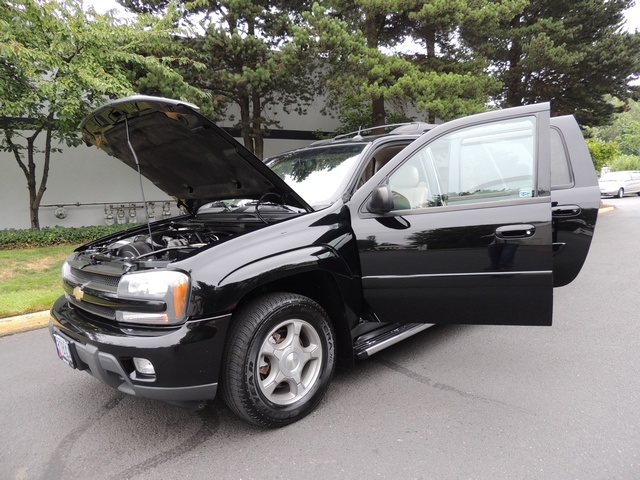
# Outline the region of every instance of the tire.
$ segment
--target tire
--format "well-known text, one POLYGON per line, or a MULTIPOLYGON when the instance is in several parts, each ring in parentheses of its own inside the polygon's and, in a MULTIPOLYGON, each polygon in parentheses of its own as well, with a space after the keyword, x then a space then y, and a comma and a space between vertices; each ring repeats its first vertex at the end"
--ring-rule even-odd
POLYGON ((286 293, 272 293, 255 298, 233 316, 227 338, 223 360, 221 380, 223 399, 233 412, 252 423, 265 427, 282 427, 301 419, 315 409, 328 389, 336 364, 334 331, 326 313, 315 301, 301 295, 286 293))
POLYGON ((624 195, 624 189, 622 188, 620 188, 617 193, 616 197, 618 198, 622 198, 624 195))

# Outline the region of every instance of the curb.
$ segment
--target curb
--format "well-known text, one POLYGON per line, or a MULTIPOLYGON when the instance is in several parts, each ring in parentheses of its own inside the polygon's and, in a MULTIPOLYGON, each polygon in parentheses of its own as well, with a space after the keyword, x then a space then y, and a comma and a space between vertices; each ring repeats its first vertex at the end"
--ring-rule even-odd
POLYGON ((4 318, 0 319, 0 337, 8 336, 12 334, 24 332, 45 327, 49 322, 49 310, 29 314, 4 318))

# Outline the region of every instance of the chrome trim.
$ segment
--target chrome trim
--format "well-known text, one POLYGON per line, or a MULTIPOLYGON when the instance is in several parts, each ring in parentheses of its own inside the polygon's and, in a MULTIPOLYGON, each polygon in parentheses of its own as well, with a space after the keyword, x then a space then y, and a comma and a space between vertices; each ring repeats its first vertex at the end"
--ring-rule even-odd
POLYGON ((364 352, 369 356, 374 354, 403 340, 423 331, 435 324, 420 324, 420 325, 405 331, 402 333, 379 343, 377 343, 370 347, 363 349, 364 352))
POLYGON ((392 279, 423 278, 451 277, 474 276, 493 276, 502 275, 506 276, 521 275, 548 275, 552 273, 552 270, 548 270, 544 271, 496 271, 482 272, 460 273, 427 274, 397 275, 389 275, 367 276, 362 277, 363 280, 372 279, 392 279))

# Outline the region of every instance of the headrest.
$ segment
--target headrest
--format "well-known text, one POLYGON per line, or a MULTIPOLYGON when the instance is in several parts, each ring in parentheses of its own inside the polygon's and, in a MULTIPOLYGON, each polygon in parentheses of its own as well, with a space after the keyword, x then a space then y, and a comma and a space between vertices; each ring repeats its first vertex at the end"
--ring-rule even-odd
POLYGON ((392 179, 393 186, 404 187, 414 187, 418 185, 419 181, 419 174, 418 169, 414 166, 405 164, 397 171, 393 174, 392 179))

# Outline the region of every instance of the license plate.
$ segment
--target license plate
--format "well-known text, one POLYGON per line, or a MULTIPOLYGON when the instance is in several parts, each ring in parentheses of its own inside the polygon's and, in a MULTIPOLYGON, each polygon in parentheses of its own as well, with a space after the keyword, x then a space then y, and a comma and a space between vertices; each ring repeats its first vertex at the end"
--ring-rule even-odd
POLYGON ((60 359, 71 367, 75 369, 75 363, 71 351, 70 342, 56 333, 53 334, 57 350, 58 355, 60 359))

